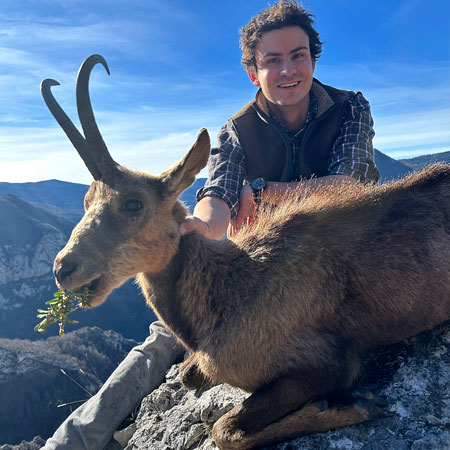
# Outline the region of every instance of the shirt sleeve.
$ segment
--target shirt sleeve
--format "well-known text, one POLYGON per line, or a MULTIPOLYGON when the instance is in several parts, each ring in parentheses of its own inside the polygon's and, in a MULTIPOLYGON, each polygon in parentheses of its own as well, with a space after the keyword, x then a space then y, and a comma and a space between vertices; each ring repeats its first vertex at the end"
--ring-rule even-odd
POLYGON ((231 211, 231 218, 236 217, 239 207, 239 195, 243 184, 245 173, 245 157, 236 132, 230 119, 222 128, 218 135, 218 146, 212 148, 208 162, 208 179, 203 187, 197 191, 196 198, 199 202, 203 197, 212 196, 225 200, 231 211))
POLYGON ((372 141, 375 134, 373 127, 373 121, 369 103, 360 92, 355 92, 350 94, 348 103, 344 110, 344 114, 343 121, 340 133, 333 147, 329 161, 329 170, 330 174, 349 175, 363 182, 376 182, 379 177, 379 172, 374 161, 374 151, 372 141))

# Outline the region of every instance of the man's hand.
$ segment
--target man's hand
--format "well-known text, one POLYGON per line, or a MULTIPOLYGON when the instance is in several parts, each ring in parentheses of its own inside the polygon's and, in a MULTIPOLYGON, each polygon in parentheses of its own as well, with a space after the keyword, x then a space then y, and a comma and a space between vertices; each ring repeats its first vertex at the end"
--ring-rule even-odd
POLYGON ((184 221, 180 226, 180 234, 182 235, 193 232, 196 232, 206 237, 209 237, 210 227, 208 223, 195 216, 187 216, 184 221))
POLYGON ((219 240, 224 236, 229 223, 231 212, 225 201, 215 197, 203 197, 197 204, 192 215, 187 216, 179 228, 181 236, 182 235, 192 232, 196 232, 210 239, 219 240))
POLYGON ((249 184, 245 184, 242 188, 240 193, 239 208, 238 214, 235 218, 231 220, 230 224, 229 231, 230 236, 233 236, 241 228, 244 223, 250 224, 253 220, 255 215, 256 210, 256 206, 253 199, 253 192, 249 184))

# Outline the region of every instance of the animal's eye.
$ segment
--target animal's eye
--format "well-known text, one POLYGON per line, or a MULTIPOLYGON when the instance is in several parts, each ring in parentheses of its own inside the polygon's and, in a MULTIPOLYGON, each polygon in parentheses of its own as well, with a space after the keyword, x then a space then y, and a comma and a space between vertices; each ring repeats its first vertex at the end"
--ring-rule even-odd
POLYGON ((121 210, 125 212, 132 213, 136 213, 140 212, 143 208, 144 207, 143 203, 139 200, 133 199, 131 199, 124 202, 121 207, 121 210))

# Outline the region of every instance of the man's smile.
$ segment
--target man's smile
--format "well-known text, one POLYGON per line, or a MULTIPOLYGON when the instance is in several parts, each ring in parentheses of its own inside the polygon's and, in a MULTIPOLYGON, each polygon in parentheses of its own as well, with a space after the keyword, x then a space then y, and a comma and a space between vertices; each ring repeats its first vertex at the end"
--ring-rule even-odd
POLYGON ((294 82, 279 84, 278 85, 279 88, 286 89, 295 87, 299 85, 300 83, 300 81, 294 81, 294 82))

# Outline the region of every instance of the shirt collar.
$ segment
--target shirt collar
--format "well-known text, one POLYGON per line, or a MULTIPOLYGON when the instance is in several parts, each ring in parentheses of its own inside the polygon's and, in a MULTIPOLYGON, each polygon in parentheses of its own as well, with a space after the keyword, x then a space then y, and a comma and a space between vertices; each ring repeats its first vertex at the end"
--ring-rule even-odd
POLYGON ((270 119, 278 123, 281 127, 286 135, 291 138, 295 138, 299 134, 302 132, 309 122, 316 118, 318 109, 318 103, 314 94, 311 90, 309 94, 310 96, 310 102, 308 111, 306 119, 303 125, 300 130, 294 131, 288 130, 282 122, 275 115, 271 109, 268 102, 266 101, 267 108, 270 119))

